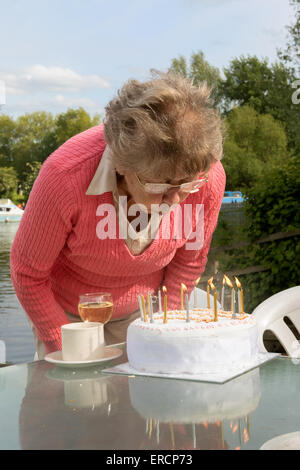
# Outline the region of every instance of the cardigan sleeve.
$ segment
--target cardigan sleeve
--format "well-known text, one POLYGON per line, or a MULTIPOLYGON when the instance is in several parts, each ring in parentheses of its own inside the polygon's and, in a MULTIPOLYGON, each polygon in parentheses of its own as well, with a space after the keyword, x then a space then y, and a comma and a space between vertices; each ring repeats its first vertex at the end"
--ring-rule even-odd
POLYGON ((72 229, 72 219, 75 206, 73 199, 73 192, 70 186, 70 179, 66 173, 61 171, 58 166, 53 164, 50 157, 43 165, 31 191, 30 196, 12 247, 11 256, 11 277, 18 298, 28 316, 34 325, 38 336, 43 341, 47 353, 61 349, 61 337, 60 326, 70 322, 62 308, 56 301, 51 288, 50 277, 51 270, 72 229))
MULTIPOLYGON (((193 220, 193 231, 199 230, 203 230, 202 239, 201 246, 193 249, 192 240, 187 240, 185 244, 177 250, 175 256, 165 270, 164 279, 163 284, 166 286, 168 295, 168 308, 179 308, 180 304, 179 291, 181 282, 187 286, 189 295, 195 286, 195 280, 204 272, 207 262, 207 258, 213 234, 216 227, 225 187, 226 176, 222 165, 219 161, 214 166, 210 179, 210 184, 203 202, 204 209, 203 222, 197 229, 197 225, 193 220), (191 249, 187 249, 189 242, 191 249)), ((195 197, 194 204, 198 201, 195 197)))

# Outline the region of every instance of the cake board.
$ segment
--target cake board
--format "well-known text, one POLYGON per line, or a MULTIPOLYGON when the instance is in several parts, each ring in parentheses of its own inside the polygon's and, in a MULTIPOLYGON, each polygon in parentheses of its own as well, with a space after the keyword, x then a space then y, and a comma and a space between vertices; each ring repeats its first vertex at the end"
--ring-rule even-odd
POLYGON ((128 362, 106 369, 101 370, 103 373, 112 374, 117 374, 133 376, 137 376, 156 377, 170 379, 185 380, 203 382, 216 383, 220 384, 224 383, 264 364, 281 355, 278 353, 259 353, 257 358, 253 362, 253 364, 239 368, 226 372, 210 374, 209 373, 197 374, 163 374, 138 371, 130 366, 128 362))

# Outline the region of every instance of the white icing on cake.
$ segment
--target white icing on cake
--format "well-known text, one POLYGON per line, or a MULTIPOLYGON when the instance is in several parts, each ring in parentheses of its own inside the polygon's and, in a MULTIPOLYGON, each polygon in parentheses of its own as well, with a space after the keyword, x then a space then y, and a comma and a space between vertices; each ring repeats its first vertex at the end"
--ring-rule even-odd
POLYGON ((225 371, 233 371, 242 367, 250 366, 256 358, 258 353, 258 333, 255 319, 247 314, 237 315, 237 319, 232 319, 230 312, 218 311, 218 321, 214 321, 213 311, 206 309, 193 309, 190 314, 190 321, 186 322, 186 314, 182 311, 168 312, 168 322, 163 324, 163 314, 154 314, 152 323, 138 319, 131 323, 127 331, 127 353, 130 366, 139 371, 166 374, 199 374, 204 373, 217 374, 225 371))
POLYGON ((133 407, 143 418, 157 420, 161 422, 186 424, 190 423, 215 422, 227 419, 231 420, 247 416, 256 409, 259 403, 261 394, 259 369, 255 369, 224 384, 216 384, 177 380, 172 380, 155 378, 137 377, 129 381, 130 398, 133 407))

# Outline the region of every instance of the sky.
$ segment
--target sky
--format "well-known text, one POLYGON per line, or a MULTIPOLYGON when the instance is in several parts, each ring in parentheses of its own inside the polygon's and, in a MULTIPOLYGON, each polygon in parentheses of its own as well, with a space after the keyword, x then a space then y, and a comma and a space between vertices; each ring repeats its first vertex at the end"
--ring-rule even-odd
POLYGON ((99 113, 103 116, 105 107, 127 79, 148 80, 151 76, 150 69, 166 71, 175 57, 184 56, 188 62, 194 52, 203 51, 207 61, 222 71, 229 66, 231 60, 242 55, 255 55, 260 58, 268 58, 271 63, 277 60, 276 50, 285 45, 287 36, 286 26, 293 22, 293 11, 288 0, 87 0, 0 0, 0 98, 1 112, 16 117, 25 113, 44 110, 55 114, 81 106, 92 115, 99 113))

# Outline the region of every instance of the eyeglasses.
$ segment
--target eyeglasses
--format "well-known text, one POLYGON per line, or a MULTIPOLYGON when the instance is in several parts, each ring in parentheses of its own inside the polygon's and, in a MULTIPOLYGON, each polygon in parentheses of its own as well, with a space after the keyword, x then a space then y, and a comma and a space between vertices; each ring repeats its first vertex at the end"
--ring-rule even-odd
POLYGON ((173 185, 165 183, 142 183, 139 178, 137 174, 135 174, 138 181, 143 188, 146 193, 153 194, 163 194, 167 193, 171 189, 176 188, 180 191, 187 193, 193 193, 197 192, 200 188, 202 186, 208 181, 208 176, 204 176, 203 178, 190 182, 184 183, 180 185, 173 185))

